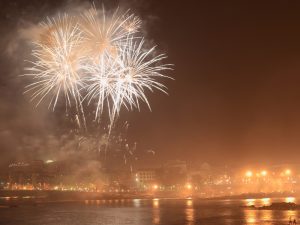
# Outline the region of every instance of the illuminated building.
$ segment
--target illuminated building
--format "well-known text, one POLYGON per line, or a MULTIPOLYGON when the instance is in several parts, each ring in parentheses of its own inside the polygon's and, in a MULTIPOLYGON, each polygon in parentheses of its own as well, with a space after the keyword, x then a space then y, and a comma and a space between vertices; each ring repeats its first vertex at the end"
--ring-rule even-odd
POLYGON ((156 181, 156 171, 154 170, 148 169, 144 169, 142 170, 138 170, 136 173, 136 178, 137 178, 139 182, 144 183, 150 183, 156 181))

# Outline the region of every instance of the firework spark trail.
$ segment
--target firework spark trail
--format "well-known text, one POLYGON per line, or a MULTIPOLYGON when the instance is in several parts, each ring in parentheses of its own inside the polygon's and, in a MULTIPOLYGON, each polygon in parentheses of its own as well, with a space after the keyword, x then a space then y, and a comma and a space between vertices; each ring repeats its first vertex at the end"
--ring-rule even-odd
POLYGON ((97 153, 99 160, 105 161, 113 156, 117 155, 123 158, 124 165, 131 166, 132 161, 136 160, 137 156, 136 157, 137 143, 130 143, 127 138, 127 134, 129 125, 126 121, 122 126, 118 127, 118 132, 112 132, 109 136, 106 131, 110 127, 103 129, 103 127, 97 128, 98 132, 94 133, 93 135, 77 136, 78 140, 78 146, 77 144, 78 149, 82 148, 88 151, 97 153))
POLYGON ((82 28, 84 32, 84 39, 89 44, 86 44, 89 57, 89 62, 83 67, 88 75, 85 80, 87 84, 87 94, 84 98, 88 98, 88 104, 90 104, 92 100, 96 99, 96 108, 95 117, 99 120, 106 104, 108 111, 109 117, 112 125, 114 120, 116 112, 115 108, 115 97, 116 87, 119 78, 118 74, 119 70, 118 60, 120 52, 128 48, 128 40, 136 38, 132 35, 137 32, 141 24, 139 18, 127 12, 119 15, 118 9, 113 13, 111 17, 108 17, 104 9, 100 12, 93 8, 83 15, 83 19, 82 28))
POLYGON ((81 96, 79 89, 82 85, 80 80, 79 67, 78 63, 82 57, 78 51, 78 47, 81 41, 81 32, 78 25, 74 20, 74 19, 66 15, 57 17, 59 19, 48 19, 47 23, 40 24, 43 28, 44 32, 38 41, 34 42, 35 48, 32 54, 35 60, 30 63, 34 66, 25 69, 30 72, 24 75, 33 77, 33 83, 26 86, 26 92, 33 92, 31 99, 33 100, 39 97, 38 106, 47 95, 51 95, 49 106, 55 108, 60 94, 63 93, 67 105, 71 106, 72 100, 75 100, 76 104, 79 104, 81 96))
POLYGON ((123 14, 117 9, 111 16, 107 15, 104 8, 100 12, 94 7, 82 14, 82 20, 79 22, 84 35, 84 39, 85 41, 84 46, 86 49, 88 55, 96 60, 105 55, 106 53, 112 57, 116 57, 118 52, 118 48, 126 48, 126 41, 129 37, 134 38, 133 34, 137 33, 141 25, 139 18, 127 12, 123 14))
POLYGON ((165 93, 166 87, 162 84, 156 81, 156 77, 168 77, 161 74, 161 71, 169 69, 170 65, 166 64, 160 65, 155 64, 167 57, 163 54, 153 57, 150 55, 154 52, 155 47, 149 50, 143 50, 144 40, 142 40, 138 43, 131 40, 129 40, 127 45, 128 47, 121 54, 119 62, 119 70, 117 76, 116 89, 114 99, 115 112, 116 111, 118 115, 122 105, 129 109, 138 108, 139 110, 139 100, 145 102, 151 110, 151 108, 147 98, 145 94, 145 88, 153 92, 153 89, 157 89, 165 93))
POLYGON ((128 12, 122 13, 118 10, 111 14, 106 13, 104 8, 100 11, 93 7, 75 19, 67 15, 52 18, 41 24, 42 32, 40 39, 34 42, 35 49, 31 52, 34 59, 31 61, 32 67, 26 68, 29 73, 24 75, 31 76, 33 82, 26 87, 26 92, 31 92, 32 100, 38 99, 38 106, 48 95, 51 99, 49 105, 54 111, 61 94, 65 99, 67 109, 74 100, 78 113, 82 115, 85 122, 83 103, 95 104, 95 119, 100 120, 104 110, 108 112, 110 123, 110 130, 122 107, 132 110, 134 108, 140 108, 140 102, 145 102, 151 110, 145 91, 147 89, 151 91, 156 89, 166 93, 166 87, 156 79, 167 77, 161 73, 171 68, 169 64, 163 64, 162 60, 166 58, 165 54, 154 55, 155 47, 146 50, 144 39, 140 37, 141 20, 133 14, 128 12))

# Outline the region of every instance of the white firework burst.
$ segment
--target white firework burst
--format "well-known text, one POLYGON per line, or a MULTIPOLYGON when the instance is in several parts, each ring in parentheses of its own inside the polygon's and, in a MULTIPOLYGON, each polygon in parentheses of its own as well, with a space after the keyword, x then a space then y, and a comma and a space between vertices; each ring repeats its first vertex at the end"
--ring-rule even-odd
POLYGON ((86 76, 87 92, 86 98, 88 98, 89 103, 93 100, 97 101, 96 108, 96 117, 100 116, 104 108, 107 107, 112 124, 115 118, 118 115, 122 106, 128 109, 138 108, 139 110, 140 101, 144 102, 151 108, 145 92, 146 89, 152 91, 156 89, 166 93, 166 87, 156 79, 162 77, 168 77, 162 74, 162 71, 170 69, 170 64, 162 64, 161 62, 166 56, 162 54, 153 57, 155 46, 149 50, 145 50, 144 45, 144 40, 138 40, 128 39, 125 49, 119 49, 118 58, 112 58, 110 57, 102 58, 99 63, 91 64, 85 67, 88 76, 86 76))
POLYGON ((47 95, 51 96, 49 107, 52 105, 54 110, 60 95, 64 95, 65 99, 67 105, 71 105, 71 101, 75 100, 76 104, 80 104, 80 94, 79 90, 81 85, 81 80, 79 72, 80 68, 80 61, 82 57, 79 47, 82 41, 81 32, 78 25, 75 20, 67 15, 59 16, 56 18, 48 19, 47 22, 41 24, 42 33, 41 33, 40 38, 33 43, 35 47, 32 53, 34 59, 30 62, 32 66, 25 69, 29 72, 24 76, 31 76, 33 81, 32 83, 26 86, 26 92, 32 92, 31 99, 38 99, 37 106, 47 95))
POLYGON ((164 64, 165 54, 155 54, 155 47, 146 49, 144 39, 140 37, 141 20, 129 11, 122 13, 118 10, 108 15, 104 8, 100 11, 93 7, 75 19, 67 15, 59 16, 41 24, 41 34, 39 39, 34 42, 34 48, 32 55, 34 59, 30 62, 32 66, 27 68, 28 73, 24 75, 32 77, 32 83, 26 86, 26 92, 32 92, 31 99, 38 99, 37 105, 48 96, 50 97, 49 105, 54 110, 61 95, 65 97, 66 107, 70 106, 73 100, 76 104, 76 108, 80 110, 84 120, 83 100, 95 105, 95 118, 99 120, 105 110, 108 114, 112 125, 118 116, 122 107, 131 110, 135 108, 140 109, 140 102, 144 102, 150 107, 145 91, 156 89, 166 93, 166 88, 158 79, 167 77, 162 72, 171 68, 171 64, 164 64))
POLYGON ((166 87, 156 79, 163 77, 168 77, 164 75, 163 76, 162 71, 170 69, 171 64, 163 64, 162 60, 166 58, 166 55, 164 54, 153 56, 155 47, 148 50, 144 48, 144 40, 135 41, 129 40, 127 44, 127 48, 120 54, 120 60, 118 60, 119 68, 117 75, 117 79, 114 96, 114 110, 119 114, 120 109, 122 105, 128 109, 139 108, 139 101, 145 102, 148 106, 150 110, 151 108, 145 92, 146 89, 153 91, 155 88, 165 93, 166 93, 166 87))
POLYGON ((140 20, 132 14, 127 13, 121 14, 117 8, 110 16, 104 9, 104 6, 101 12, 94 7, 93 7, 82 15, 82 19, 80 22, 81 28, 84 34, 84 46, 86 53, 90 57, 92 57, 96 60, 106 54, 108 54, 112 57, 117 57, 118 49, 119 47, 126 48, 126 43, 128 38, 133 38, 133 34, 137 32, 140 27, 140 20))

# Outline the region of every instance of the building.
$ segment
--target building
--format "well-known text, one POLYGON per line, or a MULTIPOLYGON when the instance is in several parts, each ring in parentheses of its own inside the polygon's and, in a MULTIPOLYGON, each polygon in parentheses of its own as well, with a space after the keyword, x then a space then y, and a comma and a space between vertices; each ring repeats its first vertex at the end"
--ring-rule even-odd
POLYGON ((160 183, 164 186, 166 190, 178 190, 184 187, 188 181, 188 177, 187 164, 185 161, 177 160, 172 160, 168 161, 162 166, 160 176, 160 183))
POLYGON ((138 182, 145 184, 147 184, 155 182, 157 177, 156 175, 156 171, 152 169, 140 169, 142 170, 138 170, 135 175, 135 180, 138 182))

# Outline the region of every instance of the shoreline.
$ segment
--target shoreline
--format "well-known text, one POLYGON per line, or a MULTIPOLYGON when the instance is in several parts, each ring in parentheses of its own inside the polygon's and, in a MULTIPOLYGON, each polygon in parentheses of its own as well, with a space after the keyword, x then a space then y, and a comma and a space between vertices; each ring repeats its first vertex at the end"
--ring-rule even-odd
POLYGON ((132 199, 150 200, 153 199, 188 199, 190 198, 200 200, 229 200, 248 199, 271 198, 276 198, 293 197, 300 196, 295 193, 252 193, 236 195, 229 196, 207 197, 202 197, 195 194, 189 195, 180 195, 177 193, 113 193, 91 192, 65 191, 25 190, 0 190, 0 200, 1 204, 8 202, 24 202, 33 201, 46 202, 73 201, 96 200, 118 200, 125 199, 123 200, 132 199))

